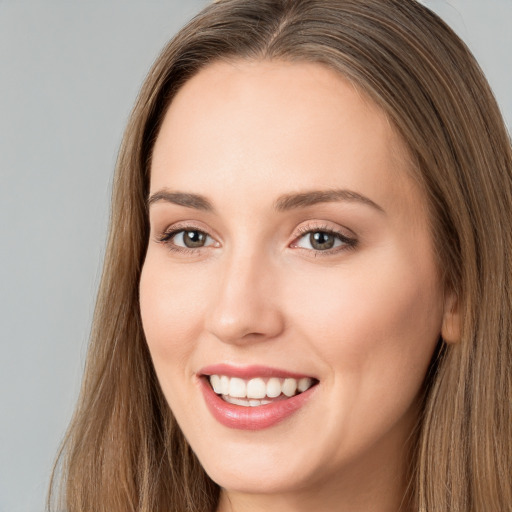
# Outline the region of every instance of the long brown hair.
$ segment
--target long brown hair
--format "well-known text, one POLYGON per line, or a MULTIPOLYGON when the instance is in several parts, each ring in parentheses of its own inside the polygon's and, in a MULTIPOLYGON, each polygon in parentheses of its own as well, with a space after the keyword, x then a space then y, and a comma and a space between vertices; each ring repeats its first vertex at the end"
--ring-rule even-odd
POLYGON ((512 510, 512 157, 510 140, 490 88, 469 50, 438 17, 415 0, 222 0, 208 6, 164 48, 143 85, 123 138, 114 181, 110 234, 82 390, 77 409, 59 455, 52 485, 61 471, 60 506, 69 512, 103 512, 214 511, 219 491, 201 467, 176 424, 157 382, 142 330, 138 302, 138 285, 149 234, 146 204, 152 148, 167 106, 183 83, 208 64, 219 59, 269 59, 317 62, 336 70, 377 103, 400 132, 412 155, 412 172, 428 198, 435 247, 445 286, 457 295, 462 337, 458 343, 442 344, 426 381, 426 392, 412 461, 410 492, 415 510, 426 512, 492 512, 512 510))

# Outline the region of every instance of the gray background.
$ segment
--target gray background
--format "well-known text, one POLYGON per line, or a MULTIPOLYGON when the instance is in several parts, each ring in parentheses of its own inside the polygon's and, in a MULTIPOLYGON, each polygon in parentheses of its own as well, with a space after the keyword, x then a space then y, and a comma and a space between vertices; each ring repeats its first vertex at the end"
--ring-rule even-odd
MULTIPOLYGON (((41 512, 54 455, 68 423, 79 388, 96 289, 98 284, 107 225, 111 175, 124 125, 141 82, 154 58, 167 40, 207 0, 115 1, 0 0, 0 310, 1 314, 0 403, 0 512, 41 512)), ((511 68, 512 34, 512 0, 433 0, 423 2, 442 15, 469 45, 480 62, 498 98, 510 129, 512 125, 512 72, 511 68)))

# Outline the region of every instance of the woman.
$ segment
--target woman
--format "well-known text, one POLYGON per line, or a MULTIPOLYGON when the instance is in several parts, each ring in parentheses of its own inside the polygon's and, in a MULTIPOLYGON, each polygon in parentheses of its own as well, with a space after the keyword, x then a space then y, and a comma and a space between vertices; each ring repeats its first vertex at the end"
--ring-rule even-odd
POLYGON ((482 511, 512 510, 511 444, 512 170, 510 141, 490 89, 467 48, 440 19, 413 0, 222 0, 209 6, 173 39, 158 58, 141 91, 123 141, 115 180, 110 237, 81 398, 62 451, 64 509, 71 511, 267 510, 482 511))

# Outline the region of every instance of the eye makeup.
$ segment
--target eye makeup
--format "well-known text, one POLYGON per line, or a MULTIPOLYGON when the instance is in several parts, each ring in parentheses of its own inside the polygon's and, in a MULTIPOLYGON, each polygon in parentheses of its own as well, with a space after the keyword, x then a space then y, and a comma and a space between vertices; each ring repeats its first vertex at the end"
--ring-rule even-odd
POLYGON ((320 225, 311 223, 304 226, 300 226, 297 230, 299 234, 290 245, 293 248, 302 249, 309 252, 313 251, 315 256, 325 256, 335 254, 343 251, 355 249, 358 244, 358 240, 353 236, 348 236, 340 230, 338 230, 324 224, 320 225), (311 246, 308 249, 307 245, 311 246))
MULTIPOLYGON (((357 239, 325 224, 310 223, 303 226, 299 226, 289 247, 317 255, 326 256, 353 249, 359 244, 357 239)), ((156 237, 156 241, 172 251, 184 254, 195 254, 203 249, 216 248, 220 247, 220 243, 213 238, 206 230, 202 229, 191 223, 183 223, 170 227, 156 237)))
POLYGON ((213 246, 220 247, 219 243, 203 229, 191 224, 186 223, 172 226, 155 237, 157 242, 164 245, 169 250, 185 254, 195 254, 202 249, 213 246))

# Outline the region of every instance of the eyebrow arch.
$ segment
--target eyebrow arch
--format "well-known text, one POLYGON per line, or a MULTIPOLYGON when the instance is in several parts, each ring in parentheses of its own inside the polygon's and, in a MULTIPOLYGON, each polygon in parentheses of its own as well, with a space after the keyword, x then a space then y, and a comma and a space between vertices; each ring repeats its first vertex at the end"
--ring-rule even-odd
POLYGON ((334 190, 326 190, 310 191, 294 194, 287 194, 279 197, 274 204, 274 208, 278 211, 282 212, 299 208, 303 208, 320 203, 343 201, 358 202, 371 207, 382 213, 385 213, 384 209, 376 203, 367 197, 356 192, 344 189, 336 189, 334 190))
POLYGON ((147 203, 148 207, 155 203, 163 201, 186 207, 210 212, 214 211, 213 205, 203 196, 197 194, 178 192, 172 192, 167 189, 162 189, 149 196, 147 203))
MULTIPOLYGON (((321 203, 342 201, 357 202, 367 205, 384 214, 383 208, 373 201, 365 196, 356 192, 344 189, 335 189, 337 190, 310 191, 294 194, 286 194, 279 197, 274 204, 275 211, 283 212, 295 209, 303 208, 321 203)), ((162 189, 149 196, 147 203, 148 207, 155 203, 163 201, 186 207, 200 210, 208 212, 214 212, 215 210, 212 204, 206 197, 196 194, 180 192, 172 192, 167 189, 162 189)))

